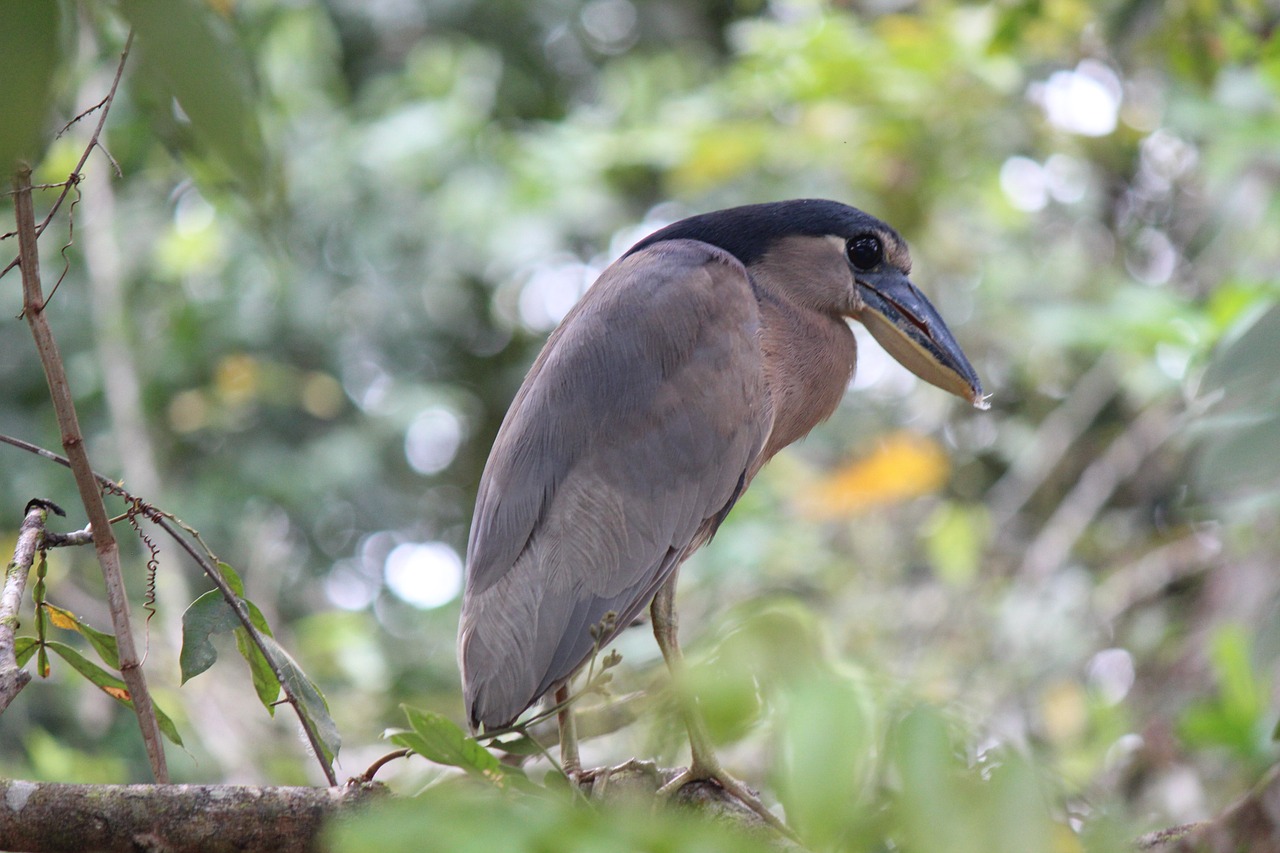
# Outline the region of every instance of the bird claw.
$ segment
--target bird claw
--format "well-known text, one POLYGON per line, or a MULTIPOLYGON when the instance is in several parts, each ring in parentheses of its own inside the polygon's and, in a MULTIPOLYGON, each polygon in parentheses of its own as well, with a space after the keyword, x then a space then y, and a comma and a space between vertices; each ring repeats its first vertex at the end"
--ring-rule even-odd
POLYGON ((721 769, 710 771, 700 771, 695 767, 683 769, 658 789, 656 796, 659 803, 667 801, 678 791, 690 782, 710 781, 714 783, 757 815, 768 825, 789 839, 798 843, 800 839, 790 827, 767 808, 757 794, 740 781, 721 769))

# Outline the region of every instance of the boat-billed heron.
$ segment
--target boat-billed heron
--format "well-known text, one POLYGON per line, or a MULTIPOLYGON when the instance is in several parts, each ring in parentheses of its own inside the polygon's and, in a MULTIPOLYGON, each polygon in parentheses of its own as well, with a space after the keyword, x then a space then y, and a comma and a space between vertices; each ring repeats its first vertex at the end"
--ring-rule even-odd
MULTIPOLYGON (((548 691, 567 696, 566 683, 599 647, 632 622, 650 602, 654 633, 669 667, 681 665, 672 602, 677 573, 683 560, 709 540, 766 461, 832 414, 855 373, 856 343, 847 319, 859 320, 886 350, 918 376, 977 405, 985 403, 976 373, 936 310, 908 278, 911 266, 907 245, 894 229, 858 209, 828 200, 796 200, 732 208, 679 220, 640 241, 599 277, 553 333, 530 370, 504 419, 482 475, 469 541, 458 645, 467 712, 473 729, 506 727, 548 691)), ((744 789, 721 771, 695 710, 685 711, 693 752, 688 778, 716 778, 740 796, 744 789)), ((562 762, 570 775, 581 770, 562 715, 562 762)))

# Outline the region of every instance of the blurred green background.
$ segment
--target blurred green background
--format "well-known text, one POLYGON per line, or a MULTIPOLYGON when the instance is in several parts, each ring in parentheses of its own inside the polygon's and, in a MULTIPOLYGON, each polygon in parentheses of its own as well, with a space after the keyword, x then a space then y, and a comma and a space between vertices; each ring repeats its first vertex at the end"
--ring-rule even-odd
MULTIPOLYGON (((864 336, 854 385, 832 420, 773 462, 681 578, 682 637, 706 674, 707 704, 731 769, 769 792, 804 803, 805 760, 841 767, 836 802, 874 803, 931 774, 906 754, 926 741, 978 776, 987 754, 1014 756, 988 781, 1014 815, 1033 771, 1059 824, 1077 828, 1104 813, 1128 834, 1211 815, 1248 788, 1275 759, 1280 477, 1280 10, 1268 2, 791 0, 208 0, 23 4, 5 0, 4 14, 28 16, 2 38, 0 57, 25 73, 0 106, 38 126, 0 138, 0 154, 27 152, 40 182, 66 179, 98 117, 55 131, 107 92, 130 22, 139 32, 103 141, 123 172, 92 156, 69 229, 66 205, 41 241, 47 291, 66 268, 50 308, 96 468, 198 528, 326 694, 344 739, 339 769, 352 776, 387 749, 383 729, 404 724, 401 702, 462 719, 454 645, 461 566, 475 484, 504 410, 545 336, 601 270, 643 234, 685 215, 742 203, 806 196, 839 198, 891 222, 912 244, 915 280, 937 304, 994 396, 984 414, 917 382, 864 336)), ((209 585, 163 540, 157 615, 148 623, 148 679, 188 745, 169 754, 178 781, 318 782, 292 719, 263 712, 235 655, 180 689, 176 662, 182 609, 209 585)), ((66 669, 57 667, 0 717, 0 775, 66 781, 143 781, 148 773, 132 717, 66 669)), ((652 689, 636 723, 584 746, 588 765, 641 756, 679 763, 682 743, 651 637, 641 628, 622 636, 615 694, 652 689)), ((0 431, 56 449, 60 441, 12 272, 0 285, 0 431)), ((0 446, 0 540, 9 551, 28 498, 52 498, 83 524, 70 474, 35 457, 0 446)), ((49 599, 103 629, 109 625, 91 552, 51 554, 49 599)), ((413 791, 440 773, 417 758, 382 773, 399 790, 413 791)), ((870 819, 815 830, 835 846, 877 829, 870 819)), ((131 591, 141 601, 146 556, 127 540, 131 591)), ((935 824, 897 799, 903 827, 935 824)), ((910 849, 937 849, 937 840, 905 830, 910 849)), ((1036 849, 1022 838, 972 848, 1036 849)))

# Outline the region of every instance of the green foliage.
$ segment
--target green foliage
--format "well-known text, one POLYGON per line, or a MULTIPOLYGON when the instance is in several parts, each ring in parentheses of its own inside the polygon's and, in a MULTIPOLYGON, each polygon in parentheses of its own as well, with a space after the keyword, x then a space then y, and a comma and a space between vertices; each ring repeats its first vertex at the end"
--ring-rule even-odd
POLYGON ((1180 715, 1178 731, 1181 737, 1194 747, 1226 748, 1242 759, 1253 763, 1261 770, 1276 759, 1274 712, 1269 701, 1271 690, 1270 680, 1256 671, 1252 659, 1252 644, 1242 626, 1225 626, 1213 635, 1210 658, 1216 685, 1216 696, 1194 702, 1180 715))
MULTIPOLYGON (((0 112, 5 118, 0 124, 0 169, 7 177, 19 159, 33 164, 37 162, 50 133, 49 108, 53 101, 58 72, 63 61, 63 40, 59 31, 62 21, 62 4, 54 2, 26 2, 22 0, 0 0, 0 79, 5 82, 0 88, 0 112)), ((4 182, 7 191, 9 181, 4 182)))
MULTIPOLYGON (((125 707, 132 708, 133 703, 124 681, 85 658, 73 648, 62 643, 54 641, 47 641, 41 645, 64 659, 75 671, 92 684, 125 707)), ((159 707, 153 705, 161 733, 174 744, 182 747, 183 741, 171 718, 159 707)))
POLYGON ((882 733, 877 715, 883 710, 862 680, 829 675, 806 679, 786 692, 779 713, 781 731, 780 755, 782 759, 776 774, 778 795, 797 831, 814 850, 846 849, 853 838, 869 843, 875 839, 868 830, 874 824, 876 784, 882 733))
POLYGON ((210 4, 198 0, 122 0, 119 10, 135 31, 143 61, 143 78, 179 103, 196 137, 217 155, 247 195, 264 195, 270 187, 266 151, 255 109, 257 98, 251 75, 251 66, 239 40, 210 4))
POLYGON ((654 812, 650 804, 619 804, 604 808, 588 808, 566 797, 512 798, 492 786, 454 783, 438 784, 416 797, 373 805, 361 814, 335 822, 326 835, 324 848, 345 853, 420 851, 427 836, 433 850, 461 853, 499 849, 519 853, 554 850, 577 853, 629 850, 674 853, 681 851, 755 853, 776 849, 764 841, 670 809, 654 812))
POLYGON ((442 715, 403 707, 412 731, 393 733, 390 739, 399 746, 407 748, 430 761, 447 766, 460 767, 466 771, 496 782, 502 774, 501 765, 495 756, 469 736, 453 722, 442 715))
POLYGON ((1276 506, 1280 499, 1280 460, 1274 449, 1280 445, 1280 305, 1272 304, 1215 353, 1201 381, 1201 393, 1212 406, 1195 427, 1202 447, 1196 471, 1200 486, 1208 492, 1230 500, 1242 511, 1276 506))
MULTIPOLYGON (((992 413, 971 415, 897 373, 871 341, 860 349, 858 383, 827 425, 770 464, 680 582, 691 682, 717 739, 822 847, 951 849, 960 837, 998 849, 1075 849, 1045 804, 1103 803, 1108 838, 1133 836, 1136 823, 1185 821, 1170 805, 1192 771, 1196 812, 1216 810, 1255 781, 1275 714, 1263 674, 1275 668, 1276 536, 1276 271, 1280 266, 1275 140, 1280 137, 1280 68, 1272 15, 1260 5, 1053 2, 885 4, 578 2, 341 4, 132 0, 81 5, 73 28, 65 3, 0 3, 0 144, 39 154, 48 135, 103 96, 130 25, 136 46, 103 140, 124 177, 84 187, 72 236, 65 206, 44 237, 46 254, 65 248, 70 270, 51 307, 98 470, 155 487, 241 567, 256 603, 315 680, 270 644, 327 743, 373 744, 406 704, 421 709, 414 743, 475 769, 488 760, 459 740, 455 602, 423 607, 398 582, 457 576, 447 560, 395 574, 395 550, 427 543, 463 554, 474 485, 508 402, 546 333, 595 273, 642 232, 686 213, 764 199, 818 195, 848 200, 894 223, 911 243, 917 283, 937 302, 995 395, 992 413), (802 497, 814 481, 870 457, 879 437, 904 425, 946 451, 949 480, 928 494, 815 519, 802 497), (1207 625, 1257 626, 1214 650, 1208 670, 1186 670, 1207 625), (1035 750, 975 753, 997 731, 1035 750), (1164 756, 1160 731, 1176 726, 1183 737, 1164 756), (1110 650, 1127 674, 1097 663, 1110 650)), ((457 848, 601 849, 738 846, 662 816, 616 817, 470 781, 443 785, 342 837, 344 850, 381 840, 419 846, 427 826, 457 848)), ((144 767, 138 754, 118 758, 124 724, 53 679, 46 694, 0 723, 0 763, 18 771, 144 767)), ((278 698, 270 668, 214 598, 196 600, 184 659, 170 661, 194 579, 165 555, 148 672, 151 683, 187 678, 212 662, 210 639, 231 629, 263 703, 278 698)), ((0 419, 6 430, 55 446, 42 373, 16 321, 0 338, 0 419)), ((265 779, 297 781, 298 747, 284 721, 222 713, 265 779)), ((658 702, 634 725, 588 746, 613 761, 637 755, 678 762, 675 718, 658 702)), ((5 449, 0 504, 75 496, 64 472, 5 449)), ((62 551, 50 557, 49 594, 100 622, 91 556, 62 551)), ((174 763, 177 778, 212 782, 245 768, 198 726, 185 737, 197 761, 174 763)), ((626 632, 615 692, 655 691, 661 666, 641 631, 626 632)), ((241 674, 219 666, 166 700, 235 709, 248 689, 241 674)), ((85 121, 48 147, 36 179, 62 181, 84 147, 85 121)), ((0 288, 0 318, 18 315, 16 288, 0 288)), ((419 761, 392 783, 416 791, 419 761)), ((70 629, 109 663, 87 626, 70 629)), ((47 658, 47 646, 24 640, 22 654, 47 658)), ((95 153, 90 176, 111 171, 95 153)))
POLYGON ((265 652, 251 638, 233 609, 219 590, 208 591, 196 599, 183 614, 183 641, 179 660, 183 683, 209 669, 217 659, 218 653, 212 641, 213 635, 231 633, 235 636, 237 650, 249 666, 253 685, 259 701, 273 716, 282 687, 277 670, 293 697, 297 698, 297 710, 318 734, 325 761, 331 765, 340 747, 341 739, 324 697, 314 682, 276 641, 264 615, 254 603, 243 598, 243 582, 230 564, 218 563, 219 570, 249 616, 249 620, 257 630, 265 652))
POLYGON ((84 622, 72 612, 45 602, 42 606, 52 624, 56 627, 74 631, 85 638, 111 670, 119 670, 119 659, 116 638, 112 635, 98 630, 84 622))

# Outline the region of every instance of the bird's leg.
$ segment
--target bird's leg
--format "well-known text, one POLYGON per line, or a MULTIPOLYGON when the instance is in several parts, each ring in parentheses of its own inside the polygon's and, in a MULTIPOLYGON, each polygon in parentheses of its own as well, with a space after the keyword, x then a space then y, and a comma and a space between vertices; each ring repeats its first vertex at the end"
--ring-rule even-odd
MULTIPOLYGON (((656 641, 674 681, 678 684, 684 673, 684 658, 678 642, 678 621, 674 607, 675 577, 674 573, 659 589, 651 605, 651 619, 656 641)), ((696 708, 696 700, 680 701, 680 710, 687 728, 691 747, 691 765, 688 771, 691 779, 704 779, 715 778, 721 771, 709 734, 696 708)))
MULTIPOLYGON (((695 697, 678 698, 690 740, 691 758, 690 767, 662 786, 657 793, 660 799, 668 798, 690 781, 713 780, 763 819, 766 823, 793 840, 799 840, 794 832, 765 806, 754 792, 722 769, 714 750, 710 735, 697 709, 695 697)), ((674 595, 677 577, 673 574, 659 589, 651 606, 651 617, 655 637, 674 681, 678 683, 684 673, 684 658, 678 642, 678 623, 674 608, 674 595)))
POLYGON ((557 689, 554 699, 561 707, 558 713, 558 720, 560 740, 560 759, 563 772, 573 782, 581 773, 581 766, 578 748, 576 725, 572 708, 568 703, 570 695, 568 683, 557 689))

